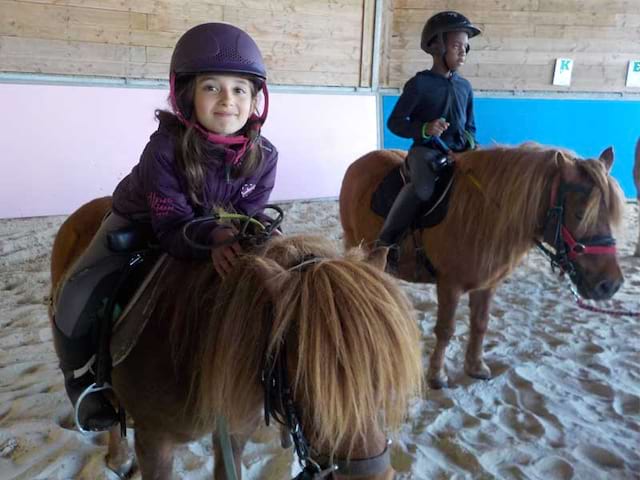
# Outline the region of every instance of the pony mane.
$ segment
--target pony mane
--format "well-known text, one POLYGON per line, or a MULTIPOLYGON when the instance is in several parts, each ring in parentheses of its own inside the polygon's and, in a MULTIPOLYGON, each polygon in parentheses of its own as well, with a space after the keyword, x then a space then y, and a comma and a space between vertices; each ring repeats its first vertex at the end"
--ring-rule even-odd
POLYGON ((260 378, 266 353, 276 358, 285 344, 290 371, 290 381, 308 439, 315 449, 330 454, 341 448, 349 450, 371 430, 373 421, 383 428, 396 429, 404 418, 409 400, 421 387, 422 365, 419 341, 420 336, 410 303, 391 277, 363 261, 363 253, 356 249, 343 257, 339 256, 333 243, 318 237, 297 236, 276 238, 268 243, 261 253, 242 257, 232 272, 216 287, 202 287, 210 277, 203 274, 191 291, 201 293, 200 305, 196 308, 199 326, 195 328, 181 326, 171 339, 182 342, 187 331, 189 349, 197 351, 191 382, 193 405, 197 417, 204 424, 211 424, 217 415, 225 415, 232 429, 237 429, 262 416, 263 394, 260 378), (310 255, 314 260, 298 267, 310 255))
POLYGON ((551 182, 563 167, 576 168, 578 172, 588 177, 595 186, 591 193, 585 214, 578 229, 583 231, 593 225, 599 214, 601 206, 600 200, 604 195, 604 203, 614 224, 619 222, 622 216, 623 202, 620 188, 616 181, 608 175, 601 161, 578 159, 576 154, 568 150, 543 146, 535 143, 526 143, 516 147, 497 146, 458 154, 456 158, 459 168, 447 218, 470 219, 466 222, 461 222, 460 238, 472 239, 474 250, 483 254, 476 256, 479 270, 491 271, 495 265, 504 264, 510 272, 532 245, 534 238, 541 228, 542 216, 549 203, 551 182), (477 180, 478 186, 470 178, 477 180))

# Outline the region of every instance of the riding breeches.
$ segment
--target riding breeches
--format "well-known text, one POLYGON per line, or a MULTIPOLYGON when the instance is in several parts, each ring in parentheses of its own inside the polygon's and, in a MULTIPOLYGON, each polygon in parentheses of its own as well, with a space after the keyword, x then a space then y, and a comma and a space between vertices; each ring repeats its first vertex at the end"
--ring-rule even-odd
POLYGON ((416 194, 422 202, 429 200, 433 192, 437 175, 435 170, 434 163, 438 158, 442 157, 442 153, 436 150, 423 146, 416 146, 409 150, 406 160, 410 176, 410 180, 416 194))
POLYGON ((104 306, 105 300, 110 294, 116 279, 128 261, 129 254, 115 253, 110 250, 107 243, 107 233, 131 225, 130 221, 113 213, 109 213, 103 221, 98 231, 85 251, 74 263, 63 285, 55 306, 54 321, 59 330, 69 338, 78 338, 93 332, 99 310, 104 306))

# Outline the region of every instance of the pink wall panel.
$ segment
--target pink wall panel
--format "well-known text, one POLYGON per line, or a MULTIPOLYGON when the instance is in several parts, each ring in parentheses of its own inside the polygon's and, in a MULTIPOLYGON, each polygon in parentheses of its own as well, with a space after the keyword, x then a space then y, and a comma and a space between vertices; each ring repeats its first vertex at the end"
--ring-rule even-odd
MULTIPOLYGON (((67 214, 89 199, 110 194, 117 183, 135 164, 149 136, 156 128, 153 111, 166 106, 167 91, 162 89, 0 84, 0 103, 4 112, 0 126, 0 218, 67 214)), ((272 93, 269 117, 263 133, 276 145, 280 153, 277 183, 272 199, 277 200, 337 197, 344 170, 353 160, 377 146, 376 98, 371 95, 315 94, 303 93, 272 93)))

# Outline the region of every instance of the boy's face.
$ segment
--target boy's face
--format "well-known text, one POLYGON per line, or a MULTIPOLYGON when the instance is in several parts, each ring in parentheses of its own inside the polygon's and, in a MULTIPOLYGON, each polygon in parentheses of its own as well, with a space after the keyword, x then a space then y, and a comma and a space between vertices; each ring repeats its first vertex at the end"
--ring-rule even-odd
POLYGON ((449 32, 446 35, 446 58, 447 64, 452 71, 457 71, 464 63, 467 55, 468 37, 468 33, 461 31, 449 32))

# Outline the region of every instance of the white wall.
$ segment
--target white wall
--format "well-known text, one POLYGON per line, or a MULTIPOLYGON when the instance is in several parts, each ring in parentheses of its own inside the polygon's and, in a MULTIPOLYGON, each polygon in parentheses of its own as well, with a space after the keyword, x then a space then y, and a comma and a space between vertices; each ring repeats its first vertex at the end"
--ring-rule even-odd
MULTIPOLYGON (((149 135, 155 130, 154 109, 166 107, 167 90, 160 89, 12 84, 0 84, 0 103, 3 113, 0 128, 0 218, 67 214, 92 198, 111 194, 116 184, 136 163, 149 135)), ((280 153, 277 181, 271 200, 322 198, 337 196, 345 169, 357 157, 377 147, 377 113, 375 95, 288 93, 271 93, 270 110, 264 133, 276 146, 280 153)))

